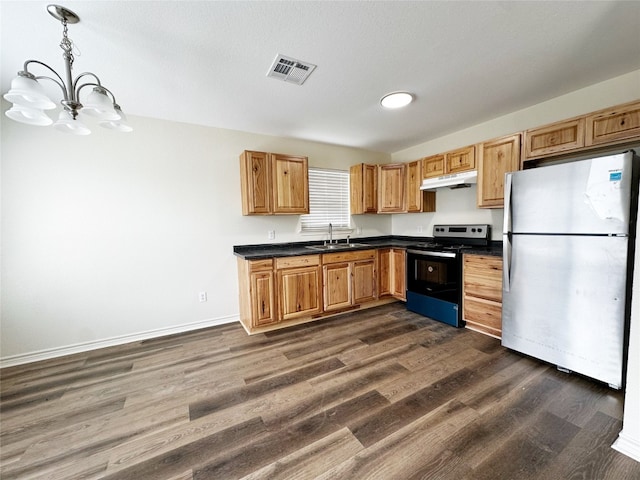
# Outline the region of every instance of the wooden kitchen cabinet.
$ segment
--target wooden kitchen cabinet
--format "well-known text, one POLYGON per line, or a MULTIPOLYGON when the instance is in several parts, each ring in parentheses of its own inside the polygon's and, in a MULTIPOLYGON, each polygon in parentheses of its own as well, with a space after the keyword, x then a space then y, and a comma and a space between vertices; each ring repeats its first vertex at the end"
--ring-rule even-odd
POLYGON ((309 214, 308 166, 308 161, 307 157, 276 154, 270 154, 271 159, 272 177, 272 202, 274 214, 309 214))
POLYGON ((240 156, 241 178, 242 211, 243 215, 266 215, 272 213, 271 202, 272 193, 271 184, 271 171, 268 153, 264 152, 245 151, 240 156))
POLYGON ((423 163, 420 159, 407 164, 407 171, 406 176, 407 180, 406 193, 406 209, 407 213, 435 212, 435 198, 436 192, 430 191, 425 191, 419 190, 423 180, 422 171, 422 167, 423 163))
POLYGON ((377 298, 376 285, 376 250, 363 250, 354 252, 341 252, 326 254, 322 256, 323 270, 323 285, 324 311, 337 310, 372 301, 377 298))
POLYGON ((406 249, 395 249, 391 249, 391 269, 392 273, 391 288, 391 295, 396 298, 401 300, 406 301, 406 249))
POLYGON ((400 300, 406 301, 406 249, 388 248, 378 250, 378 293, 379 297, 390 296, 400 300))
POLYGON ((377 213, 378 209, 378 186, 377 165, 358 164, 350 167, 350 210, 351 214, 377 213))
POLYGON ((593 146, 614 143, 629 140, 636 138, 640 138, 640 102, 633 102, 628 104, 602 110, 586 116, 585 123, 585 146, 593 146))
POLYGON ((584 147, 585 118, 581 117, 559 122, 549 125, 532 129, 526 130, 524 134, 524 160, 532 159, 574 150, 584 147))
POLYGON ((445 174, 449 174, 458 173, 475 169, 476 168, 475 153, 475 146, 473 145, 445 153, 445 174))
POLYGON ((391 296, 392 270, 391 248, 378 249, 378 297, 391 296))
POLYGON ((406 198, 405 194, 406 176, 406 164, 401 163, 397 164, 390 164, 378 165, 378 213, 401 213, 406 211, 406 198))
POLYGON ((436 177, 441 176, 445 174, 445 154, 439 154, 437 155, 430 156, 422 159, 422 173, 424 179, 436 177))
POLYGON ((242 208, 243 215, 300 214, 309 213, 308 169, 308 161, 306 157, 250 151, 245 151, 240 156, 242 208))
POLYGON ((246 261, 238 258, 238 266, 240 294, 240 319, 247 329, 268 325, 276 324, 278 320, 275 305, 275 289, 273 265, 273 259, 246 261))
POLYGON ((466 327, 498 338, 501 337, 502 287, 502 258, 497 256, 466 254, 463 257, 463 318, 466 322, 466 327))
POLYGON ((276 266, 276 279, 278 295, 278 320, 287 320, 299 317, 319 314, 322 310, 322 286, 320 260, 320 255, 305 255, 303 256, 278 258, 275 260, 276 266))
POLYGON ((449 174, 458 173, 476 169, 475 146, 473 145, 440 154, 426 157, 421 160, 422 164, 422 174, 423 178, 431 178, 449 174))
POLYGON ((505 173, 519 170, 520 161, 521 139, 520 133, 482 143, 478 147, 479 156, 478 166, 477 206, 481 208, 502 208, 504 204, 504 183, 505 173))

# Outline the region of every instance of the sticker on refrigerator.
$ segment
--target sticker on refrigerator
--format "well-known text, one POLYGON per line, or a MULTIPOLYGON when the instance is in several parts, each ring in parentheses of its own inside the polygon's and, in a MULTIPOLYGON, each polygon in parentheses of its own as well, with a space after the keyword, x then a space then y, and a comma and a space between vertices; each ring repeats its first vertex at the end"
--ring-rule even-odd
POLYGON ((625 221, 625 216, 622 199, 623 192, 622 191, 623 156, 620 155, 591 160, 591 163, 585 193, 585 201, 599 218, 604 219, 620 221, 625 221))

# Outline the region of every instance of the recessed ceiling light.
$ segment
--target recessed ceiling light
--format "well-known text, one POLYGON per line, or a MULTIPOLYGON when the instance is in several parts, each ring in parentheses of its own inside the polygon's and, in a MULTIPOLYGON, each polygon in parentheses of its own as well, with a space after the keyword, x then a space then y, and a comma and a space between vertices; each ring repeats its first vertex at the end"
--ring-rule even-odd
POLYGON ((394 92, 386 95, 381 98, 380 102, 383 107, 391 109, 399 108, 403 107, 407 105, 413 101, 413 95, 407 92, 394 92))

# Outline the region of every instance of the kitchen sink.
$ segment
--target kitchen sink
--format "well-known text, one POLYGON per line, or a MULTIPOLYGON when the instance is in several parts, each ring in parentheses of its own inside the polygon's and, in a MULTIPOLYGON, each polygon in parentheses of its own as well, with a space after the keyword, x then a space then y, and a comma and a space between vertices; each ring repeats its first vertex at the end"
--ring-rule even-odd
POLYGON ((369 245, 361 243, 332 243, 334 244, 316 245, 306 246, 307 250, 308 249, 323 251, 345 250, 353 248, 368 247, 369 245))

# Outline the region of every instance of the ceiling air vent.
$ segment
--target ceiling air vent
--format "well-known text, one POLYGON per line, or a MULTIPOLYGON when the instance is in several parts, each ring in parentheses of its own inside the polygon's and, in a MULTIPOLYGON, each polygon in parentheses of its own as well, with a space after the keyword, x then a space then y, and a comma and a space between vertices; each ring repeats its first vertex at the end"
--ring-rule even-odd
POLYGON ((267 74, 268 77, 272 77, 289 83, 293 83, 301 86, 317 66, 315 65, 282 55, 278 54, 276 57, 267 74))

